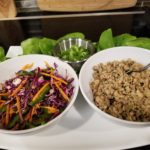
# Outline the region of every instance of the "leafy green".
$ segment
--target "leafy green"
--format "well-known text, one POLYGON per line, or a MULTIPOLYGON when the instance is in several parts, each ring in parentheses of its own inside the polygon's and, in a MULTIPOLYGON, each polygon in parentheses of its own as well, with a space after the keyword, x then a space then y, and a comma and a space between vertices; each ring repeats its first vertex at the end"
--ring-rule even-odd
POLYGON ((93 42, 93 45, 95 49, 98 49, 98 42, 93 42))
POLYGON ((85 37, 83 33, 77 32, 73 32, 75 33, 71 33, 67 34, 60 38, 56 41, 56 40, 44 37, 45 38, 36 38, 38 37, 29 38, 21 42, 21 46, 23 49, 23 53, 24 55, 31 54, 40 54, 53 55, 53 50, 57 42, 58 42, 64 39, 73 38, 79 38, 84 39, 85 37))
POLYGON ((53 49, 56 44, 56 40, 51 39, 47 38, 42 38, 39 42, 39 46, 41 50, 42 53, 48 55, 52 55, 53 53, 53 49))
POLYGON ((150 50, 150 38, 137 38, 137 39, 130 41, 126 42, 125 45, 126 46, 132 46, 139 47, 143 48, 148 49, 150 50))
POLYGON ((8 129, 12 128, 20 119, 18 114, 17 113, 15 117, 14 115, 14 117, 11 121, 10 123, 9 121, 9 124, 7 126, 8 129))
POLYGON ((0 47, 0 61, 4 61, 5 59, 5 52, 3 48, 4 47, 0 47))
POLYGON ((30 102, 30 105, 33 106, 42 101, 47 93, 49 92, 50 88, 50 86, 47 86, 36 99, 36 100, 30 102))
POLYGON ((0 113, 2 113, 6 111, 6 105, 4 105, 0 107, 0 113))
POLYGON ((115 37, 114 36, 114 40, 115 46, 124 46, 126 42, 128 42, 136 39, 136 36, 130 35, 132 34, 125 33, 120 35, 119 35, 115 37))
POLYGON ((65 39, 72 38, 76 38, 85 39, 85 35, 83 33, 79 32, 75 32, 73 33, 69 33, 61 37, 57 40, 58 42, 65 39))
POLYGON ((60 55, 60 58, 64 59, 62 60, 75 61, 79 61, 83 60, 87 58, 89 54, 88 50, 82 47, 79 47, 75 45, 74 44, 71 48, 65 51, 62 51, 60 55))
POLYGON ((23 53, 24 55, 31 54, 40 54, 41 52, 41 50, 39 46, 40 38, 34 37, 33 38, 29 38, 21 42, 21 46, 23 49, 23 53))
MULTIPOLYGON (((20 119, 19 114, 16 114, 11 120, 8 124, 7 127, 9 129, 13 128, 13 127, 16 123, 20 121, 20 119)), ((23 111, 23 115, 26 115, 29 110, 30 109, 26 109, 23 111)))
POLYGON ((30 76, 35 74, 31 71, 29 72, 30 71, 20 70, 21 71, 17 72, 17 75, 22 76, 30 75, 30 76))
POLYGON ((99 50, 97 51, 101 50, 113 47, 115 46, 112 33, 112 31, 110 28, 108 29, 103 32, 102 33, 100 36, 97 50, 99 50))

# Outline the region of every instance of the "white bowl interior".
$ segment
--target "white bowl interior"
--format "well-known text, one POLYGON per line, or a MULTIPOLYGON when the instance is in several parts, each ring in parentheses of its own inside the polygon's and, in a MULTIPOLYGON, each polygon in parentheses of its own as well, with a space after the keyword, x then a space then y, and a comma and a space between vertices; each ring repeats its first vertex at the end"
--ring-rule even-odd
POLYGON ((111 119, 111 121, 117 121, 117 122, 122 124, 123 123, 130 125, 141 125, 150 124, 150 122, 133 122, 119 119, 107 114, 99 109, 94 103, 91 89, 90 88, 89 84, 92 80, 93 69, 92 69, 94 65, 96 65, 100 63, 105 63, 109 61, 120 60, 126 59, 130 58, 144 65, 150 63, 150 51, 141 48, 131 47, 114 47, 116 48, 112 48, 105 50, 101 51, 90 57, 84 64, 81 69, 79 76, 79 83, 81 91, 85 99, 91 107, 103 116, 109 119, 111 119))
POLYGON ((78 78, 73 68, 66 63, 56 58, 51 56, 41 55, 24 55, 26 56, 21 56, 10 59, 1 63, 0 64, 0 83, 2 83, 11 78, 15 76, 15 73, 19 71, 24 65, 34 63, 34 65, 32 69, 31 70, 37 67, 45 68, 45 64, 44 61, 47 61, 53 67, 55 62, 58 66, 57 70, 58 68, 59 74, 60 74, 65 77, 66 75, 66 70, 67 72, 68 77, 73 77, 74 79, 73 84, 75 88, 74 91, 74 93, 66 109, 59 115, 55 118, 44 125, 36 127, 31 129, 21 130, 16 131, 6 130, 0 129, 0 132, 7 133, 16 134, 25 133, 37 130, 44 127, 49 126, 53 124, 67 112, 71 107, 75 101, 75 100, 77 96, 79 87, 78 82, 78 78))

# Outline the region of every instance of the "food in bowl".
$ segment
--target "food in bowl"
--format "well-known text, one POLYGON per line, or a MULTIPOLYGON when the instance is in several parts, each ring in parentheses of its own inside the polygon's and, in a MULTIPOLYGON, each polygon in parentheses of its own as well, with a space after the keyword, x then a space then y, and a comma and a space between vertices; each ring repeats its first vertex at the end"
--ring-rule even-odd
POLYGON ((75 62, 77 61, 81 61, 88 58, 89 56, 89 50, 81 46, 74 45, 72 46, 67 50, 63 51, 62 50, 59 57, 64 60, 75 62))
POLYGON ((38 67, 32 70, 33 64, 28 64, 24 66, 21 70, 16 73, 15 77, 8 80, 1 84, 0 91, 0 129, 16 130, 20 130, 33 128, 41 125, 45 124, 59 115, 63 112, 69 103, 70 99, 74 92, 74 87, 72 83, 74 79, 66 75, 66 77, 62 76, 57 69, 58 65, 54 63, 54 67, 50 66, 46 61, 46 67, 44 68, 38 67))
POLYGON ((127 59, 129 60, 116 61, 112 61, 105 63, 101 63, 93 67, 93 79, 90 85, 92 92, 95 104, 98 108, 107 113, 115 117, 126 120, 131 121, 145 122, 150 121, 150 70, 146 70, 142 72, 134 72, 130 74, 127 73, 128 70, 137 70, 144 66, 143 65, 131 59, 127 59))
POLYGON ((94 45, 91 41, 79 38, 69 38, 67 39, 66 39, 59 41, 56 45, 54 49, 54 56, 58 57, 59 58, 65 62, 66 62, 72 66, 78 74, 78 71, 79 73, 81 67, 86 60, 95 53, 95 49, 94 45))

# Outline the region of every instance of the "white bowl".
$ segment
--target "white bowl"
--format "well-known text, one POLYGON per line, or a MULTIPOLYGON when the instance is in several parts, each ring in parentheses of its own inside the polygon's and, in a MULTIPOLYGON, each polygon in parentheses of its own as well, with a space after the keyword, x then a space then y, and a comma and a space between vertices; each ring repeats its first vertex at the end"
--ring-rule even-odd
POLYGON ((37 67, 41 67, 45 68, 45 64, 44 61, 47 61, 52 67, 55 62, 58 66, 58 70, 61 75, 64 76, 66 75, 66 69, 67 71, 67 75, 74 78, 73 84, 75 88, 74 91, 74 92, 68 105, 62 113, 55 118, 44 125, 39 126, 34 128, 23 130, 14 131, 8 130, 0 129, 0 132, 7 133, 16 134, 25 133, 38 130, 44 127, 50 126, 56 123, 56 121, 57 121, 65 115, 74 103, 76 99, 78 92, 79 89, 78 78, 74 70, 71 66, 64 62, 56 58, 51 56, 41 55, 23 55, 25 56, 21 56, 10 59, 0 63, 0 83, 6 82, 4 81, 15 76, 15 73, 21 69, 22 67, 23 66, 27 64, 34 63, 33 69, 37 67))
POLYGON ((142 49, 143 48, 129 47, 114 47, 116 48, 112 48, 105 50, 101 51, 90 57, 84 64, 81 69, 79 76, 79 83, 81 91, 85 99, 92 108, 102 116, 112 121, 116 122, 120 124, 132 126, 130 125, 150 125, 150 122, 138 122, 128 121, 116 118, 102 111, 94 104, 92 92, 90 88, 89 84, 92 80, 93 69, 92 69, 94 65, 96 65, 100 63, 105 63, 109 61, 120 60, 126 59, 130 58, 144 65, 150 63, 150 50, 142 49))

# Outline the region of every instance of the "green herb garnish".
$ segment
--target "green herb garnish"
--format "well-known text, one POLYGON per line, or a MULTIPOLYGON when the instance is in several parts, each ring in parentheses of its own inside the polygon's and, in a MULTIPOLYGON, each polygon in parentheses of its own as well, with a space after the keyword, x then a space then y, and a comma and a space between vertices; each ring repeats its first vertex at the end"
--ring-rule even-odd
POLYGON ((71 48, 65 51, 62 51, 60 55, 60 59, 61 58, 64 60, 76 62, 74 61, 81 61, 87 58, 88 58, 89 54, 89 53, 88 49, 86 49, 81 46, 80 47, 75 45, 74 44, 71 48))

